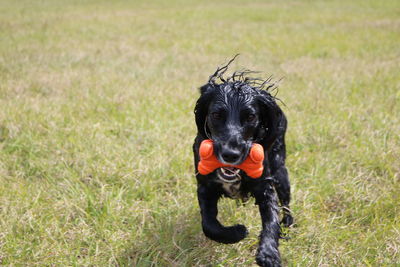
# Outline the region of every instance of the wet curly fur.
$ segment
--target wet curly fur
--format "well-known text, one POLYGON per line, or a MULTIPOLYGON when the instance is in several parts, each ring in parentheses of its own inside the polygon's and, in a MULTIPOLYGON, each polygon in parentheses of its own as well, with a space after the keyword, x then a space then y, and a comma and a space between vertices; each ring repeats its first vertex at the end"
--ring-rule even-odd
POLYGON ((290 186, 287 170, 285 166, 285 134, 287 126, 287 119, 277 103, 277 98, 271 95, 272 91, 278 87, 270 79, 264 80, 250 77, 253 72, 247 70, 236 72, 228 78, 224 78, 224 74, 235 57, 224 66, 218 69, 200 89, 201 94, 195 106, 195 118, 198 132, 193 147, 196 176, 198 183, 197 191, 202 220, 202 226, 204 234, 211 239, 225 244, 238 242, 247 236, 248 232, 244 225, 224 226, 217 220, 218 209, 217 204, 221 196, 232 197, 218 176, 217 171, 207 175, 198 174, 197 167, 199 160, 199 146, 203 140, 211 138, 214 143, 214 150, 218 159, 227 163, 240 163, 245 159, 253 141, 261 144, 265 149, 264 171, 261 177, 257 179, 250 178, 244 172, 240 172, 241 180, 237 187, 239 191, 238 196, 242 198, 249 196, 254 197, 259 208, 262 224, 259 246, 256 257, 256 262, 261 266, 280 266, 280 256, 278 248, 281 231, 279 219, 278 199, 283 208, 282 225, 289 226, 294 222, 289 210, 290 194, 290 186))

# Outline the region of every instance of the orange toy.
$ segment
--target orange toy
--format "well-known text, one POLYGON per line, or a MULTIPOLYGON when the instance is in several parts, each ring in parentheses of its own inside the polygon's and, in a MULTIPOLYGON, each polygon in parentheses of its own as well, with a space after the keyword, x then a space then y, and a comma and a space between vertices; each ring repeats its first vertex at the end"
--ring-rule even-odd
POLYGON ((263 169, 264 152, 263 147, 259 144, 254 143, 250 151, 249 155, 242 164, 238 165, 234 165, 224 164, 219 161, 215 155, 213 149, 213 141, 209 139, 202 141, 200 148, 200 152, 199 150, 200 160, 198 166, 198 170, 201 175, 206 175, 214 171, 215 169, 223 167, 233 167, 238 168, 246 172, 246 174, 252 178, 258 178, 262 175, 263 169))

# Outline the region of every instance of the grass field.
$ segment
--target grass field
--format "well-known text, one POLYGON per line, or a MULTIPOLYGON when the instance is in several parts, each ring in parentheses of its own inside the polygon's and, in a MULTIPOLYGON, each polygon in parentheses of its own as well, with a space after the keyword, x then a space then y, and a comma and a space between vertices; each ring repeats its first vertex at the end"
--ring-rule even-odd
POLYGON ((293 195, 292 207, 298 227, 286 230, 291 239, 280 244, 284 266, 400 266, 400 2, 396 0, 372 1, 187 1, 0 1, 0 265, 9 266, 108 266, 253 266, 260 223, 257 207, 251 201, 244 206, 224 198, 220 204, 220 218, 225 224, 244 223, 250 231, 249 237, 236 245, 223 245, 207 240, 202 233, 193 172, 191 145, 195 135, 193 108, 198 95, 197 90, 219 66, 237 53, 242 53, 231 69, 248 68, 283 79, 278 96, 287 104, 283 108, 289 120, 287 139, 288 159, 293 195))

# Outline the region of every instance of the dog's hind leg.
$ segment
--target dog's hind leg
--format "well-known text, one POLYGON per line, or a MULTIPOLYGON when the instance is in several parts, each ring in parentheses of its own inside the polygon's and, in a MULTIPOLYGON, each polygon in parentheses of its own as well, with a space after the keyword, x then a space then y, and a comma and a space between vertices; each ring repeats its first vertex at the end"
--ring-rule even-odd
POLYGON ((217 219, 218 210, 217 205, 221 194, 204 185, 199 184, 197 192, 198 194, 198 199, 200 207, 202 220, 202 226, 204 234, 209 238, 215 241, 226 244, 230 243, 234 243, 238 242, 247 236, 248 233, 246 227, 243 225, 236 225, 228 227, 223 226, 217 219))

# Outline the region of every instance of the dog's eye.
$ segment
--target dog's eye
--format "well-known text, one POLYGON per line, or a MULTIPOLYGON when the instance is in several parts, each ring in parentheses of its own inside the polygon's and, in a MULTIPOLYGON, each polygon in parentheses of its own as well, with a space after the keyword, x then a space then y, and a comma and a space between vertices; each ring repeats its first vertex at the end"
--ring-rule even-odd
POLYGON ((256 116, 253 114, 249 114, 246 119, 247 122, 253 122, 255 120, 256 116))
POLYGON ((211 113, 212 118, 216 120, 220 120, 222 117, 221 113, 219 112, 215 112, 211 113))

